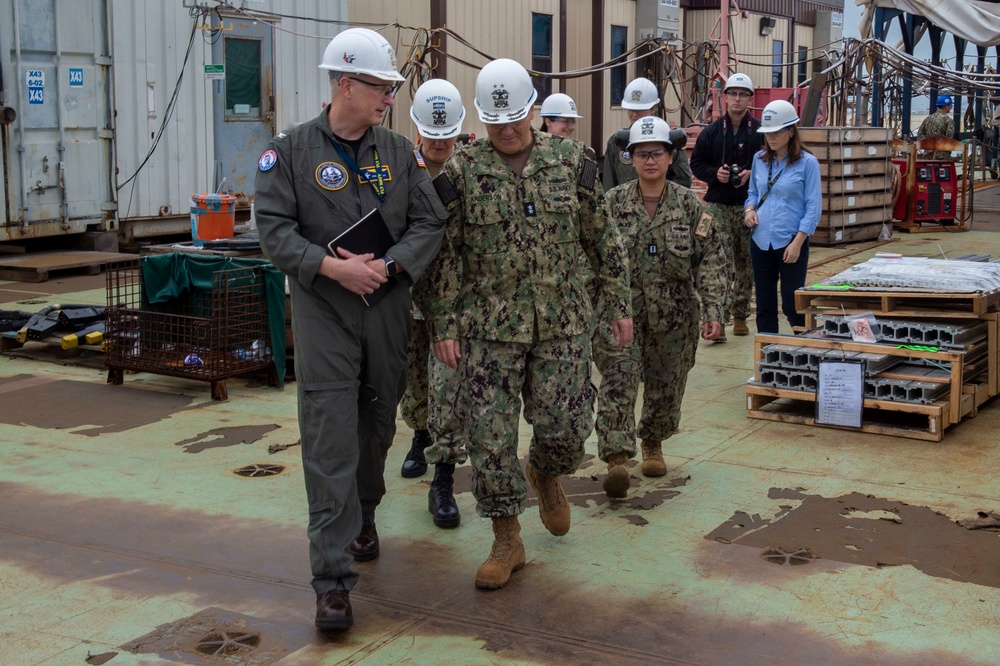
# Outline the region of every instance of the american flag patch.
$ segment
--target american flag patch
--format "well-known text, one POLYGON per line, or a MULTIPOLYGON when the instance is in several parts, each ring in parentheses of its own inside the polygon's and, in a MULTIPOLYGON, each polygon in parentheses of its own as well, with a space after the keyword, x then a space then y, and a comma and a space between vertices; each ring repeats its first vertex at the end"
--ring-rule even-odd
POLYGON ((424 159, 419 151, 415 149, 413 152, 417 163, 421 168, 426 168, 426 165, 424 159))

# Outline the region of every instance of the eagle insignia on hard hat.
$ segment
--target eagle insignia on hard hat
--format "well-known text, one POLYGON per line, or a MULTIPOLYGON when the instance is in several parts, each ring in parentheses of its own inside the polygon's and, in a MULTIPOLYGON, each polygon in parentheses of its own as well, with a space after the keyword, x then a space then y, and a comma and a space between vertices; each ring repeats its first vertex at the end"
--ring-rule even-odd
POLYGON ((642 94, 640 90, 636 89, 631 92, 631 101, 636 102, 640 102, 641 100, 642 94))
POLYGON ((345 52, 343 56, 343 58, 344 62, 348 64, 352 64, 354 61, 356 57, 355 55, 351 54, 350 55, 345 52))
POLYGON ((433 122, 434 126, 443 126, 447 125, 447 112, 443 110, 434 110, 432 113, 433 122))
POLYGON ((491 94, 494 101, 494 107, 497 109, 505 109, 509 108, 509 104, 508 100, 509 96, 509 92, 503 87, 498 87, 493 90, 491 94))
POLYGON ((620 160, 622 164, 629 165, 633 164, 633 159, 630 151, 626 150, 620 154, 620 160))
POLYGON ((343 188, 346 184, 348 180, 346 170, 339 164, 332 162, 324 162, 317 167, 315 175, 318 184, 325 189, 335 191, 343 188))
POLYGON ((641 133, 643 135, 652 135, 654 127, 651 119, 643 121, 640 127, 641 133))

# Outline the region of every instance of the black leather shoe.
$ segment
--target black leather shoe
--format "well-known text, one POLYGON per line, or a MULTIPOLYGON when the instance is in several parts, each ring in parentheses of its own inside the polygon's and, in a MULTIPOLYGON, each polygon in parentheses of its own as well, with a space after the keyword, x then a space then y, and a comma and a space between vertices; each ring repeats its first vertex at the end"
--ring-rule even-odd
POLYGON ((317 606, 315 624, 321 631, 342 631, 350 628, 353 624, 353 614, 348 591, 339 589, 317 594, 317 606))
POLYGON ((454 464, 435 464, 435 475, 430 487, 428 499, 428 510, 433 516, 433 523, 440 528, 453 528, 460 525, 460 514, 453 492, 453 482, 454 464))
POLYGON ((422 476, 426 473, 428 466, 424 454, 424 449, 428 447, 432 444, 432 439, 428 430, 415 430, 411 445, 411 449, 407 454, 401 469, 401 476, 405 478, 414 478, 422 476))
POLYGON ((349 544, 348 549, 352 554, 355 561, 368 561, 376 558, 379 554, 379 540, 374 519, 365 519, 360 532, 356 539, 349 544))

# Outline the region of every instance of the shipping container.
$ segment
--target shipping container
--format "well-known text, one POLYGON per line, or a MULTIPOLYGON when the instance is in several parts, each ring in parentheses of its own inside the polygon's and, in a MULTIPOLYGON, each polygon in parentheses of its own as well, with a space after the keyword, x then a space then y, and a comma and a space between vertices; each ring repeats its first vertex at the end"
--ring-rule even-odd
POLYGON ((347 25, 347 0, 245 0, 228 5, 185 0, 0 0, 1 104, 12 107, 18 118, 3 128, 4 223, 0 241, 119 228, 126 243, 135 238, 189 231, 189 198, 194 194, 218 190, 237 196, 241 215, 246 216, 252 196, 257 157, 275 131, 317 116, 329 95, 326 74, 317 68, 328 40, 347 25))

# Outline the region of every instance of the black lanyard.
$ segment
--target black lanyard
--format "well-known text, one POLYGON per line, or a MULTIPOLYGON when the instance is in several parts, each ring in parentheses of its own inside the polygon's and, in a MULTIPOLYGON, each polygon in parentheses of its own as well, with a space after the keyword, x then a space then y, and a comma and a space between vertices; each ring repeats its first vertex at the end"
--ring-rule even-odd
POLYGON ((333 146, 340 156, 351 170, 358 174, 359 178, 372 184, 380 204, 384 202, 386 194, 382 169, 377 149, 373 145, 375 177, 373 178, 369 172, 363 172, 355 161, 342 146, 332 139, 330 139, 333 146))
POLYGON ((768 172, 768 182, 767 189, 763 195, 759 200, 756 207, 759 209, 767 198, 773 186, 778 180, 787 166, 787 160, 785 165, 772 179, 772 168, 777 158, 773 158, 769 163, 768 172))

